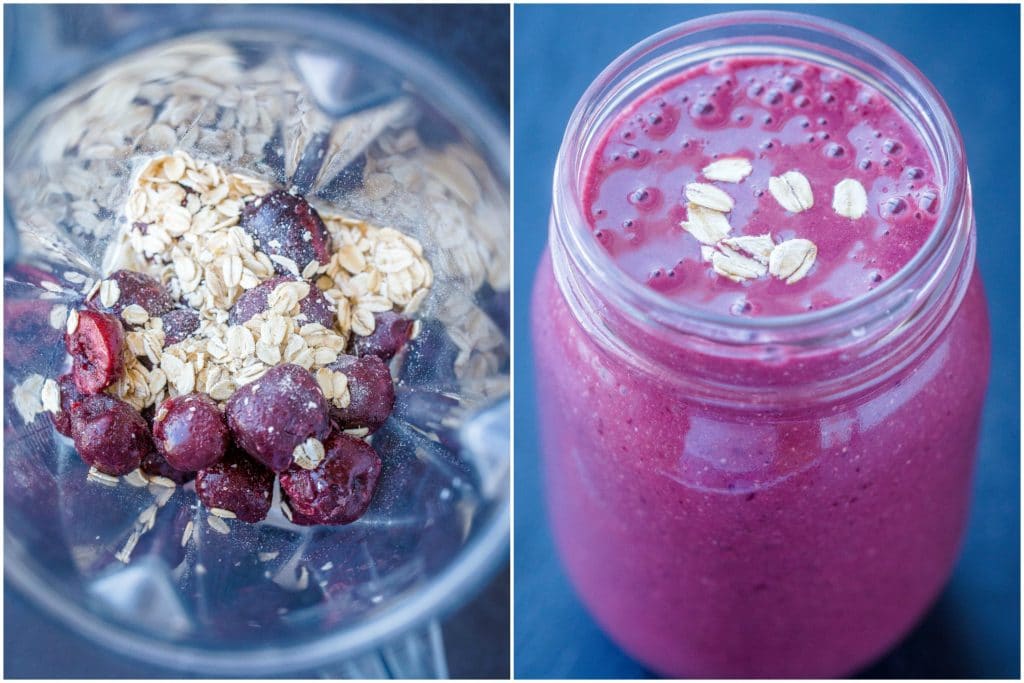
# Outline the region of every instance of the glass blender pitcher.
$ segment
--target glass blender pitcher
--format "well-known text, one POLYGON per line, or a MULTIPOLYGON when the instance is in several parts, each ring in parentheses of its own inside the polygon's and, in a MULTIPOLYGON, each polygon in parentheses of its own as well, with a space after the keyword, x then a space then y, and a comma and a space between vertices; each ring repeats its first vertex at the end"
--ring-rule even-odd
POLYGON ((214 676, 265 676, 312 672, 350 677, 444 677, 446 669, 438 619, 467 599, 507 557, 509 521, 509 299, 508 138, 486 108, 434 63, 395 40, 362 26, 262 7, 253 21, 234 8, 209 8, 200 33, 183 31, 104 65, 35 105, 7 134, 5 200, 17 247, 5 270, 5 572, 15 587, 81 635, 124 655, 168 668, 214 676), (113 487, 87 480, 87 467, 44 414, 25 416, 33 375, 56 378, 64 364, 62 312, 81 306, 84 283, 101 280, 111 242, 122 228, 128 184, 148 158, 174 150, 299 191, 318 206, 411 234, 423 244, 436 281, 418 314, 423 330, 392 363, 397 398, 393 416, 372 438, 385 466, 373 504, 363 519, 343 527, 294 527, 274 505, 266 521, 255 525, 232 522, 228 536, 211 531, 191 485, 170 489, 123 479, 113 487))

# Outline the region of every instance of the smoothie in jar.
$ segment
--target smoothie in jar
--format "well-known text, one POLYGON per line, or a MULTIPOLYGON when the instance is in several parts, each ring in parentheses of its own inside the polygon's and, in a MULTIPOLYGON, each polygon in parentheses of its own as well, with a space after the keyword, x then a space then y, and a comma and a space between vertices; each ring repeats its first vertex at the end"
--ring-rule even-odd
POLYGON ((929 84, 902 59, 863 35, 793 14, 746 13, 681 25, 640 45, 600 76, 570 122, 557 170, 550 246, 534 290, 533 316, 548 504, 561 557, 578 592, 604 629, 631 654, 660 673, 677 676, 837 676, 866 665, 906 632, 939 592, 953 565, 966 519, 977 434, 989 359, 987 311, 973 261, 973 224, 960 141, 949 115, 929 84), (668 70, 665 57, 643 63, 644 50, 673 41, 690 46, 668 70), (763 24, 784 25, 802 40, 765 50, 763 24), (834 58, 845 40, 867 48, 878 65, 834 58), (731 50, 692 48, 723 27, 737 37, 731 50))

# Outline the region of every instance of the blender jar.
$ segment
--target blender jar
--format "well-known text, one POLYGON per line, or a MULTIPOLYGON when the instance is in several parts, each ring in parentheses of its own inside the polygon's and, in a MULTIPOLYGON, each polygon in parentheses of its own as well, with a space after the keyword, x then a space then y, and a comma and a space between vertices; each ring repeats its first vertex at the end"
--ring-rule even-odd
POLYGON ((17 255, 5 271, 5 571, 14 585, 77 632, 122 654, 167 667, 213 675, 269 675, 311 670, 355 677, 444 676, 446 671, 437 618, 469 597, 506 555, 508 529, 509 251, 507 134, 461 85, 408 47, 364 27, 261 10, 257 26, 230 12, 212 13, 205 32, 180 34, 101 67, 36 105, 8 135, 5 190, 9 226, 17 232, 17 255), (87 468, 44 413, 32 417, 19 408, 32 401, 33 375, 56 378, 65 363, 62 316, 82 303, 84 284, 102 279, 109 246, 123 226, 129 183, 149 157, 175 150, 300 191, 316 206, 406 232, 424 244, 436 281, 418 313, 423 330, 392 363, 397 399, 393 416, 371 439, 386 464, 371 509, 360 521, 344 527, 297 527, 286 521, 275 504, 265 522, 252 526, 229 519, 229 535, 210 529, 191 485, 170 490, 123 479, 114 487, 86 480, 87 468))

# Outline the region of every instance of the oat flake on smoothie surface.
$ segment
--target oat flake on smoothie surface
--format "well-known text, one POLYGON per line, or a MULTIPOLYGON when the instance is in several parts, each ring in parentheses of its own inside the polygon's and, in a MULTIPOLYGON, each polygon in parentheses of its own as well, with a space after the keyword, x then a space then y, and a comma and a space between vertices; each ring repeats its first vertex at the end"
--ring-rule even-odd
POLYGON ((912 260, 936 225, 941 186, 927 145, 914 133, 915 127, 883 93, 834 67, 805 65, 796 60, 759 55, 730 57, 690 67, 652 86, 618 111, 603 130, 583 177, 582 200, 593 236, 629 278, 677 301, 726 315, 755 316, 793 315, 826 308, 865 295, 912 260), (766 240, 758 241, 756 256, 730 240, 770 235, 771 254, 766 240))

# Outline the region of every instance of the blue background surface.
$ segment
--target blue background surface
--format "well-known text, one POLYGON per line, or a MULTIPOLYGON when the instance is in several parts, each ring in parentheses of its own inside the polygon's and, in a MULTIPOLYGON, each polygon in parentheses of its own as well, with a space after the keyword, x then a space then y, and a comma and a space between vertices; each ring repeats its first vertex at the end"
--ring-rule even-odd
MULTIPOLYGON (((903 53, 939 88, 957 119, 967 148, 979 234, 979 259, 992 312, 993 372, 985 414, 971 520, 963 552, 950 585, 919 627, 895 650, 861 675, 871 677, 1019 678, 1020 631, 1020 472, 1019 245, 1020 233, 1019 8, 1015 6, 786 6, 782 8, 835 19, 867 32, 903 53)), ((609 62, 640 39, 680 21, 728 9, 723 6, 519 6, 515 10, 515 327, 516 368, 515 561, 515 675, 520 678, 626 678, 650 676, 601 633, 579 603, 560 568, 546 523, 541 490, 528 313, 530 287, 546 238, 553 165, 567 119, 586 87, 609 62)))

